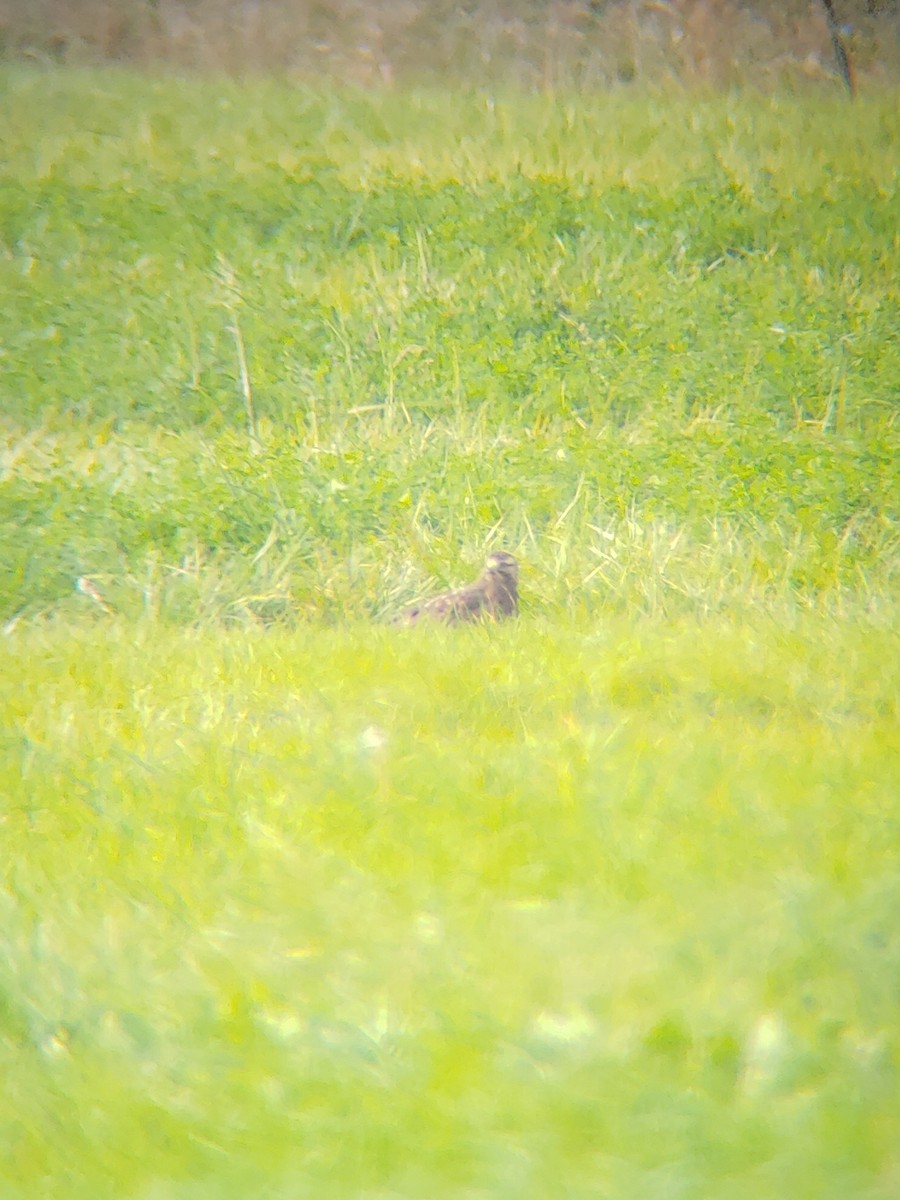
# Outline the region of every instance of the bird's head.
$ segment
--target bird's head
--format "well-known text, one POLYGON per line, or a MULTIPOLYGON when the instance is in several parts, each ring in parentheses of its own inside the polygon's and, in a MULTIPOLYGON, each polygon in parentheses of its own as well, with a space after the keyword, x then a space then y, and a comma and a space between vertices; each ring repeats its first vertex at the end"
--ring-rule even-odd
POLYGON ((486 569, 489 574, 500 576, 509 583, 516 583, 518 579, 518 562, 512 554, 504 551, 494 551, 486 558, 486 569))

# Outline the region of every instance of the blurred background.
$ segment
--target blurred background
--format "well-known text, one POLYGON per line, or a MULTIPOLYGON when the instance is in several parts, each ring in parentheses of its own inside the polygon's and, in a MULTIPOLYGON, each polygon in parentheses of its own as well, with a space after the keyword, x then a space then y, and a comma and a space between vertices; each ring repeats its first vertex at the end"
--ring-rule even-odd
MULTIPOLYGON (((0 59, 84 65, 103 62, 235 74, 270 72, 333 78, 365 86, 452 78, 475 85, 512 83, 536 88, 604 86, 633 83, 763 87, 811 78, 839 78, 824 4, 819 0, 405 0, 0 0, 0 59)), ((894 82, 900 75, 900 0, 833 0, 834 17, 858 76, 870 82, 894 82)))

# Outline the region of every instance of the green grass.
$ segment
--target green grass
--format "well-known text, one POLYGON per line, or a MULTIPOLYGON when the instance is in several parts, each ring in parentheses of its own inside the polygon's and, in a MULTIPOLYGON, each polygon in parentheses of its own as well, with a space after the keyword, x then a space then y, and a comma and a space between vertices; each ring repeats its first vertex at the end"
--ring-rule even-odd
POLYGON ((900 1104, 898 446, 897 96, 870 94, 853 107, 830 96, 367 94, 257 83, 12 70, 3 73, 5 162, 0 177, 0 302, 6 315, 0 369, 0 828, 4 835, 0 980, 0 1195, 61 1198, 468 1198, 889 1200, 900 1187, 900 1104), (522 619, 501 628, 395 630, 383 623, 404 601, 467 578, 498 544, 522 559, 522 619), (86 574, 116 610, 106 614, 74 585, 86 574))
POLYGON ((707 604, 723 591, 742 600, 756 587, 810 597, 838 587, 894 593, 898 346, 895 96, 872 96, 853 107, 831 97, 560 97, 455 95, 451 113, 441 93, 327 94, 273 84, 191 83, 114 74, 8 74, 0 297, 9 320, 1 369, 6 455, 0 613, 32 615, 65 602, 79 573, 103 579, 128 613, 150 607, 183 620, 260 612, 371 613, 392 602, 400 563, 418 564, 417 580, 470 570, 486 539, 502 539, 527 551, 535 601, 556 612, 592 580, 602 585, 591 605, 636 601, 620 577, 658 589, 663 544, 677 543, 688 575, 673 582, 668 601, 707 604), (249 407, 240 376, 243 352, 250 382, 249 407))

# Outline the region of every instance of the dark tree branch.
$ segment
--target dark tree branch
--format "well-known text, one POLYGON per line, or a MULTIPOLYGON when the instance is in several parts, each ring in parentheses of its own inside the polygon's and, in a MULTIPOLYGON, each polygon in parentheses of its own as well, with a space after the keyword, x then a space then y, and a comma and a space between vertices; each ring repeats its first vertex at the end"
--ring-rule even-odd
POLYGON ((832 0, 822 0, 825 11, 828 28, 838 69, 851 97, 856 96, 856 84, 853 70, 842 36, 832 0))

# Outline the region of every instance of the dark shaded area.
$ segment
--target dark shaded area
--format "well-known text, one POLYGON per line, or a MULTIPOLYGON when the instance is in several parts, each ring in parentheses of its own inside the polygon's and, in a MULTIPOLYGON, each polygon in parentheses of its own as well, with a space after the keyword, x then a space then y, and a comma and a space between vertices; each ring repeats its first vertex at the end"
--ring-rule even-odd
POLYGON ((0 58, 72 64, 110 62, 237 74, 269 71, 328 76, 364 85, 442 76, 478 83, 515 82, 530 87, 597 86, 638 81, 654 84, 674 78, 682 82, 728 86, 750 81, 759 87, 786 79, 842 79, 852 93, 856 76, 896 79, 900 72, 900 3, 896 0, 784 0, 647 0, 473 0, 461 3, 445 0, 89 0, 0 0, 0 58))

